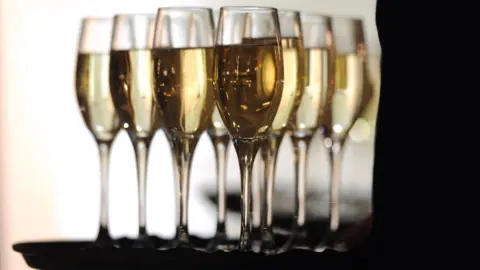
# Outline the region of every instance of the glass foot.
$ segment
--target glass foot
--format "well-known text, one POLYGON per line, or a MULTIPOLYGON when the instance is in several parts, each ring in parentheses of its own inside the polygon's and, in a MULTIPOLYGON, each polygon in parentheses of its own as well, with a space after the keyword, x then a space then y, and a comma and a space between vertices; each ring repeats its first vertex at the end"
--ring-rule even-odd
POLYGON ((142 235, 137 238, 133 245, 133 248, 156 248, 154 243, 150 238, 148 235, 142 235))
POLYGON ((325 237, 321 242, 320 244, 315 247, 315 252, 319 252, 323 251, 327 249, 334 250, 340 252, 347 252, 348 250, 347 245, 345 242, 341 241, 336 238, 334 233, 327 233, 325 237))
POLYGON ((226 233, 217 233, 211 242, 207 245, 206 250, 209 252, 221 251, 228 252, 235 250, 236 246, 231 240, 228 240, 226 233))
POLYGON ((191 247, 190 242, 190 237, 188 231, 188 229, 184 227, 179 227, 178 229, 177 227, 177 232, 173 242, 173 247, 176 248, 189 248, 191 247))
POLYGON ((267 229, 263 230, 262 235, 261 252, 267 255, 272 255, 277 254, 277 247, 275 241, 275 236, 271 230, 265 230, 267 229))
POLYGON ((293 230, 292 234, 289 239, 282 247, 279 251, 279 253, 281 253, 289 251, 293 249, 312 250, 312 244, 308 239, 306 230, 293 230))
POLYGON ((85 249, 104 249, 115 248, 115 243, 113 239, 111 237, 109 233, 108 229, 102 227, 102 228, 99 229, 99 231, 98 235, 96 239, 93 243, 88 245, 85 249))

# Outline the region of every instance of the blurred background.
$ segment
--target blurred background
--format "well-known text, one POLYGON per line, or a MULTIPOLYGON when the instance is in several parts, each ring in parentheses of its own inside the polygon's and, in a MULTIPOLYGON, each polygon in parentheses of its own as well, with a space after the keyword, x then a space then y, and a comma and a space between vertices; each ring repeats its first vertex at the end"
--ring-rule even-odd
MULTIPOLYGON (((11 244, 18 241, 64 239, 92 239, 96 236, 99 212, 99 159, 95 142, 83 123, 74 92, 74 73, 77 41, 81 17, 86 16, 109 16, 115 13, 154 12, 161 5, 209 6, 216 8, 226 5, 258 5, 301 10, 336 15, 360 16, 364 18, 367 39, 372 58, 372 77, 378 77, 378 63, 379 49, 374 18, 376 0, 166 0, 160 1, 92 0, 0 0, 1 39, 0 48, 0 151, 1 155, 0 172, 0 269, 27 269, 20 256, 11 250, 11 244)), ((136 236, 137 222, 135 167, 133 149, 126 133, 121 132, 114 143, 111 164, 111 192, 110 203, 111 233, 115 236, 136 236)), ((158 132, 153 143, 149 167, 148 226, 151 233, 166 237, 174 236, 173 180, 171 155, 163 132, 158 132)), ((207 136, 203 136, 196 150, 191 181, 190 228, 192 233, 206 237, 213 235, 215 228, 215 205, 211 204, 205 195, 207 191, 213 192, 215 187, 214 172, 215 168, 213 148, 207 136)), ((342 192, 354 191, 369 200, 373 157, 373 124, 375 120, 375 108, 365 118, 358 120, 347 145, 343 177, 342 192)), ((311 148, 309 175, 311 187, 327 184, 327 160, 317 136, 311 148)), ((292 148, 289 140, 283 140, 277 171, 279 190, 290 190, 293 185, 293 167, 292 148)), ((232 147, 229 154, 228 189, 233 192, 239 189, 239 169, 235 154, 232 147)), ((238 235, 236 223, 240 217, 232 214, 230 218, 229 233, 238 235)))

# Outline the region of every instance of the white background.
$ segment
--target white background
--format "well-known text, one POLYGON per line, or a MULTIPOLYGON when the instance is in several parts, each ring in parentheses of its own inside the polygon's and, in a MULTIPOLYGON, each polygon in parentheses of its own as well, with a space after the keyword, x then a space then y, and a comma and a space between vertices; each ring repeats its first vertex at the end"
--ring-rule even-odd
MULTIPOLYGON (((375 0, 165 0, 161 1, 125 0, 1 0, 1 32, 1 106, 1 161, 0 196, 1 215, 0 219, 1 269, 27 269, 20 256, 11 251, 11 243, 26 240, 73 238, 91 238, 95 236, 98 222, 98 157, 95 143, 84 125, 77 107, 73 86, 76 46, 81 17, 88 16, 130 12, 153 12, 162 5, 199 5, 217 8, 221 5, 259 5, 319 12, 337 15, 364 16, 369 44, 376 44, 376 30, 374 20, 375 0)), ((136 232, 136 193, 133 151, 126 136, 123 132, 116 141, 112 154, 111 177, 112 181, 111 216, 113 234, 134 236, 136 232)), ((152 232, 171 236, 174 226, 173 221, 172 166, 170 154, 163 134, 159 133, 152 147, 150 171, 149 226, 152 232)), ((213 233, 214 221, 199 192, 204 184, 211 182, 214 169, 213 151, 210 142, 204 137, 198 146, 193 166, 191 215, 191 231, 205 235, 213 233)), ((367 182, 371 180, 371 141, 348 149, 344 178, 367 182)), ((286 141, 282 148, 278 174, 287 179, 293 176, 290 142, 286 141)), ((233 151, 230 152, 229 177, 232 188, 238 185, 238 170, 233 151)), ((311 158, 323 165, 317 140, 311 158)), ((310 171, 313 175, 326 166, 313 164, 310 171)))

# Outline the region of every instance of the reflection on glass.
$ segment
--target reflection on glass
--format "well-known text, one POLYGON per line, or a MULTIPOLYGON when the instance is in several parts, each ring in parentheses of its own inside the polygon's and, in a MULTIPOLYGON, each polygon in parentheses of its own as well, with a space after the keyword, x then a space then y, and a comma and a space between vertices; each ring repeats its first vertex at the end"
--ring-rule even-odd
POLYGON ((367 67, 370 81, 372 85, 373 94, 372 97, 362 112, 352 128, 349 133, 349 137, 353 142, 358 143, 368 140, 372 139, 375 132, 378 107, 379 100, 380 94, 380 81, 381 77, 380 70, 380 53, 372 52, 369 47, 369 54, 367 63, 367 67))

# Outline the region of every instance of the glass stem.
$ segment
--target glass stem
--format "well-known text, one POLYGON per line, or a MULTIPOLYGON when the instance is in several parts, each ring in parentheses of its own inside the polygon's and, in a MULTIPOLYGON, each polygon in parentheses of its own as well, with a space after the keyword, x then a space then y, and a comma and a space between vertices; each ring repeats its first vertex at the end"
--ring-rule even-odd
POLYGON ((178 245, 189 245, 188 218, 189 185, 190 179, 190 173, 193 156, 196 145, 198 141, 198 137, 192 137, 177 137, 172 140, 173 151, 177 168, 177 178, 179 190, 177 199, 179 212, 177 228, 175 240, 176 240, 178 245))
POLYGON ((138 234, 141 239, 148 237, 146 226, 146 203, 147 181, 148 157, 149 153, 150 139, 137 138, 134 142, 134 147, 136 159, 137 172, 138 190, 138 209, 139 229, 138 234))
POLYGON ((265 167, 264 174, 264 186, 263 205, 262 209, 264 209, 262 217, 262 244, 267 245, 274 246, 273 221, 273 207, 274 203, 273 199, 276 175, 276 166, 278 155, 278 150, 280 146, 283 136, 272 135, 269 136, 267 141, 262 146, 262 157, 263 163, 265 167))
POLYGON ((328 150, 330 164, 330 168, 331 176, 330 174, 329 193, 329 217, 328 230, 326 236, 326 241, 325 245, 330 246, 332 239, 330 239, 333 233, 334 233, 338 230, 340 223, 340 194, 341 172, 341 167, 343 155, 343 143, 339 142, 334 142, 331 146, 327 148, 328 150))
POLYGON ((263 201, 263 186, 262 186, 264 167, 265 166, 262 161, 262 156, 258 160, 257 157, 261 154, 260 147, 255 159, 256 160, 253 164, 252 173, 252 201, 251 205, 252 209, 252 238, 256 238, 258 235, 258 240, 261 233, 261 226, 263 210, 262 211, 263 201))
POLYGON ((226 237, 226 212, 227 208, 226 203, 227 196, 226 189, 226 165, 227 153, 230 140, 228 134, 221 136, 213 136, 211 137, 214 147, 216 159, 216 167, 217 189, 217 220, 216 237, 226 237))
POLYGON ((252 232, 252 209, 251 205, 252 199, 252 172, 254 161, 260 145, 259 141, 253 140, 247 140, 233 139, 233 143, 236 150, 239 162, 241 177, 241 225, 240 244, 239 249, 242 251, 250 251, 252 247, 251 230, 252 232))
POLYGON ((262 160, 261 154, 261 146, 267 141, 262 141, 258 152, 253 163, 251 185, 251 194, 252 202, 251 200, 252 222, 251 220, 252 226, 251 236, 252 242, 252 250, 255 252, 260 252, 262 247, 262 221, 264 210, 262 209, 263 205, 263 188, 264 190, 263 181, 264 177, 265 165, 262 160))
POLYGON ((304 227, 306 219, 307 201, 306 187, 307 181, 308 161, 307 161, 309 145, 310 145, 311 137, 304 137, 300 138, 292 137, 293 147, 294 145, 295 165, 295 179, 296 177, 295 186, 295 225, 298 230, 304 227))
POLYGON ((108 244, 111 242, 111 237, 109 233, 109 207, 108 203, 109 189, 108 190, 109 182, 109 173, 110 157, 111 141, 106 142, 104 141, 97 141, 98 145, 100 157, 100 171, 101 175, 100 188, 100 226, 97 238, 97 242, 108 244))
POLYGON ((313 135, 307 135, 302 137, 292 136, 291 137, 294 150, 295 166, 295 180, 294 219, 292 229, 292 234, 289 240, 282 249, 285 251, 294 247, 301 248, 306 248, 306 235, 305 226, 307 211, 307 194, 306 188, 307 182, 308 160, 307 161, 309 147, 313 135))

